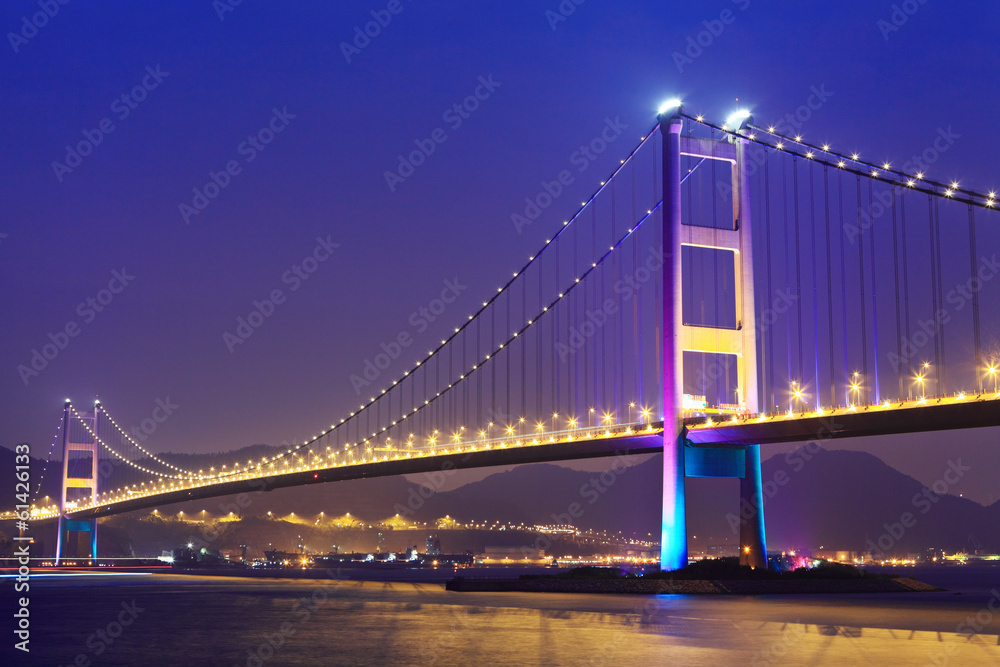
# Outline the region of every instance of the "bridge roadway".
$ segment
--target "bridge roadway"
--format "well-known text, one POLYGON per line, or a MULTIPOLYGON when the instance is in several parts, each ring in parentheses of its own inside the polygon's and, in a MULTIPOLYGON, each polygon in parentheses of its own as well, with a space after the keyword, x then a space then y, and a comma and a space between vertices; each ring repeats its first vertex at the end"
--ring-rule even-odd
MULTIPOLYGON (((594 437, 426 456, 419 456, 299 471, 217 483, 119 500, 67 513, 73 519, 86 519, 157 507, 173 503, 228 495, 269 491, 279 488, 357 479, 473 468, 662 452, 662 423, 655 423, 639 433, 613 429, 609 437, 594 437)), ((690 446, 736 446, 744 444, 767 444, 1000 426, 1000 398, 999 394, 938 398, 884 405, 762 417, 713 423, 704 419, 688 420, 686 435, 690 446)), ((35 517, 36 522, 50 520, 55 517, 35 517)))

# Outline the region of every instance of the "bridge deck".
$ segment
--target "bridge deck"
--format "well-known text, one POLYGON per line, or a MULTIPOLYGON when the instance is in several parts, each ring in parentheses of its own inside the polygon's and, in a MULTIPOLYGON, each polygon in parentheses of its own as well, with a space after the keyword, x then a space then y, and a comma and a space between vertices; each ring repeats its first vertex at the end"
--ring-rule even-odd
MULTIPOLYGON (((505 445, 448 454, 416 455, 355 464, 311 469, 197 485, 108 501, 97 506, 77 509, 66 514, 76 519, 92 518, 157 507, 167 504, 227 495, 268 491, 279 488, 348 480, 439 471, 662 452, 662 423, 650 425, 640 433, 618 429, 596 437, 584 437, 516 446, 505 445)), ((766 416, 744 420, 736 419, 720 423, 690 421, 686 438, 694 446, 733 446, 745 444, 766 444, 1000 426, 1000 394, 941 398, 819 412, 766 416)), ((32 517, 36 521, 54 520, 55 514, 32 517)))
POLYGON ((1000 393, 979 396, 936 398, 922 402, 917 400, 885 405, 848 408, 803 414, 783 415, 709 425, 692 425, 687 432, 687 439, 695 444, 762 444, 818 440, 1000 426, 1000 393))

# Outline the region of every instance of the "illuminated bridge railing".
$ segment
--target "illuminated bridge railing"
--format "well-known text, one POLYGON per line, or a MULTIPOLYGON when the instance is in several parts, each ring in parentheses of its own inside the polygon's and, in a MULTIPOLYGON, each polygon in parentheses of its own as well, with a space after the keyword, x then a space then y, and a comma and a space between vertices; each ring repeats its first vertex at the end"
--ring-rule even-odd
MULTIPOLYGON (((396 446, 374 446, 365 450, 361 456, 354 456, 354 451, 297 459, 294 463, 285 458, 279 466, 273 463, 249 467, 239 471, 153 484, 141 484, 100 494, 96 503, 75 504, 67 509, 67 515, 99 507, 108 507, 120 502, 156 496, 183 490, 200 489, 235 482, 277 477, 298 473, 317 472, 339 468, 359 467, 394 460, 441 457, 494 450, 526 448, 587 441, 612 440, 639 435, 653 435, 662 431, 662 422, 632 422, 589 426, 531 433, 509 433, 505 427, 500 436, 490 437, 488 433, 475 439, 439 443, 433 434, 421 444, 411 442, 396 446)), ((36 521, 58 517, 58 506, 32 508, 31 515, 36 521)))

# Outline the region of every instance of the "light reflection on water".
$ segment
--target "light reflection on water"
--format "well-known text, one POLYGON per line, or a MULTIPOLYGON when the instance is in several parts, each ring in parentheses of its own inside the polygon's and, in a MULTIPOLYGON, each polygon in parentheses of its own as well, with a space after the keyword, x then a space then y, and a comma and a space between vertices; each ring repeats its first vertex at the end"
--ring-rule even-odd
MULTIPOLYGON (((808 596, 599 596, 593 595, 447 592, 438 584, 388 582, 268 580, 162 576, 115 580, 106 579, 52 580, 32 582, 32 654, 26 663, 20 655, 16 664, 72 664, 79 654, 96 664, 135 665, 471 665, 480 664, 599 665, 657 664, 714 665, 719 663, 836 665, 881 662, 885 664, 1000 664, 1000 616, 989 612, 990 589, 1000 587, 999 570, 937 571, 962 592, 808 596), (115 620, 133 600, 138 611, 128 627, 115 627, 115 620), (964 619, 980 615, 980 631, 956 632, 964 619), (117 633, 105 644, 98 631, 117 633)), ((912 572, 933 583, 931 574, 912 572)))

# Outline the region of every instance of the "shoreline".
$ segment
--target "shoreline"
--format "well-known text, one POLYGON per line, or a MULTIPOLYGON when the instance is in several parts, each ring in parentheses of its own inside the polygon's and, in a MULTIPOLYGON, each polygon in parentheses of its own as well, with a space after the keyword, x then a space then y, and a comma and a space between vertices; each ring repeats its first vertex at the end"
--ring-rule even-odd
POLYGON ((732 595, 811 594, 931 592, 943 592, 947 590, 910 578, 878 579, 839 579, 777 580, 682 580, 656 579, 525 579, 457 577, 446 583, 446 590, 458 592, 514 592, 627 594, 732 595))

